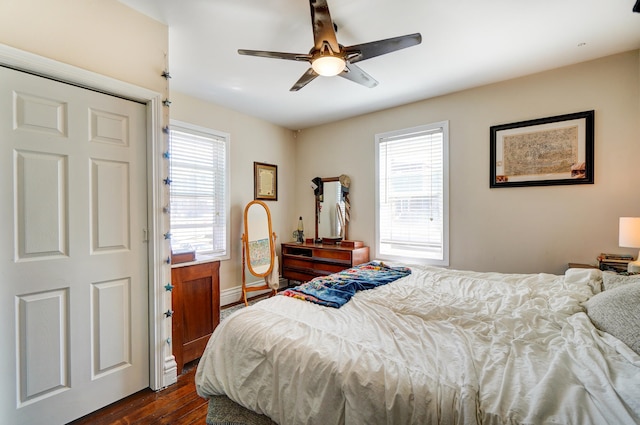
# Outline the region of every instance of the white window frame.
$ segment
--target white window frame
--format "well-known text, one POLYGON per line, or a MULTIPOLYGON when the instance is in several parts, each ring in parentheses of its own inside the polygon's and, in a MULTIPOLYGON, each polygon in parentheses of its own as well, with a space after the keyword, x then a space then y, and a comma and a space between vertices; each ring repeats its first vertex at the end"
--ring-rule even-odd
MULTIPOLYGON (((225 248, 223 253, 207 253, 203 255, 199 255, 195 260, 199 262, 213 259, 218 260, 226 260, 231 258, 230 235, 230 141, 230 134, 193 124, 172 119, 170 122, 170 133, 175 130, 211 138, 223 141, 225 145, 224 174, 224 212, 225 228, 224 232, 225 238, 225 248)), ((168 153, 171 153, 171 145, 168 153)), ((169 161, 173 160, 169 155, 169 161)), ((172 234, 172 239, 176 236, 172 234)))
POLYGON ((449 121, 442 121, 429 124, 399 130, 376 134, 375 141, 375 258, 413 263, 417 263, 447 267, 449 264, 449 121), (413 134, 419 133, 430 132, 441 129, 443 137, 442 156, 443 205, 442 230, 442 254, 440 258, 428 258, 413 256, 407 254, 397 255, 385 253, 381 253, 381 214, 380 207, 381 203, 380 194, 380 178, 380 151, 381 143, 385 142, 390 139, 398 139, 404 136, 409 137, 413 134))

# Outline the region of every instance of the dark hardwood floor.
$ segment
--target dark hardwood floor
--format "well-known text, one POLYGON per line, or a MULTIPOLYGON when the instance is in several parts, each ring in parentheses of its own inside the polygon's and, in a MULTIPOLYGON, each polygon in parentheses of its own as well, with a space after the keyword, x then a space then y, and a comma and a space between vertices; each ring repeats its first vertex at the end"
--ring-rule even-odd
POLYGON ((155 392, 149 389, 143 390, 115 403, 70 423, 69 425, 104 425, 119 424, 158 425, 162 424, 185 425, 197 424, 204 425, 207 412, 207 401, 196 394, 194 379, 197 361, 185 365, 177 383, 161 391, 155 392))

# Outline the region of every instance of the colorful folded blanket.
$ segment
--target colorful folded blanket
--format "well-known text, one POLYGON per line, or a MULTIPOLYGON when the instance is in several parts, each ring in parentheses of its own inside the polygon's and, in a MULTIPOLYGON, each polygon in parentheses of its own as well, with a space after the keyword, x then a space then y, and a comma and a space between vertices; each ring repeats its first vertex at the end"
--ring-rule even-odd
POLYGON ((339 308, 348 302, 357 291, 370 289, 387 284, 410 274, 411 270, 405 267, 390 267, 380 262, 369 262, 330 275, 317 277, 296 287, 282 291, 280 295, 288 296, 330 307, 339 308))

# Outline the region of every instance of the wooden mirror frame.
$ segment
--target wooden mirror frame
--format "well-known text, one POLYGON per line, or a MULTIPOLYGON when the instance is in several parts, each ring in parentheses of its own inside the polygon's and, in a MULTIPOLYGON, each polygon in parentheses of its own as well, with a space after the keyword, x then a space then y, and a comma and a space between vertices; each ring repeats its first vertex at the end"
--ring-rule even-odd
POLYGON ((246 281, 246 275, 245 268, 248 268, 250 273, 257 277, 265 277, 271 274, 274 268, 275 260, 275 248, 276 234, 272 230, 272 224, 270 211, 267 205, 263 201, 255 200, 248 203, 244 210, 244 232, 242 235, 242 295, 245 305, 248 305, 247 296, 247 292, 267 290, 271 290, 271 296, 277 292, 266 284, 258 286, 247 286, 246 281), (266 238, 268 238, 270 262, 268 267, 265 272, 257 272, 252 265, 251 256, 249 233, 250 228, 249 221, 249 212, 251 208, 256 208, 261 207, 264 209, 266 218, 266 238))
MULTIPOLYGON (((341 201, 345 203, 344 229, 344 240, 348 240, 348 226, 350 218, 350 203, 348 198, 349 188, 343 186, 341 182, 342 196, 341 201)), ((324 196, 323 190, 315 189, 315 241, 320 243, 323 239, 319 237, 319 222, 321 205, 320 196, 324 196)), ((339 182, 341 181, 340 177, 326 177, 324 178, 316 178, 311 181, 317 184, 322 184, 329 182, 339 182)))

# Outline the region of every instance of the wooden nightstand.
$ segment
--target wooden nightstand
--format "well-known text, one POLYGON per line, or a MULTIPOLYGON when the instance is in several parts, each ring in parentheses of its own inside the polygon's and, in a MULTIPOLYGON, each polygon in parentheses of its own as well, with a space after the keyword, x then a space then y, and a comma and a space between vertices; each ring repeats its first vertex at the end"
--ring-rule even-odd
POLYGON ((210 336, 220 321, 219 261, 181 266, 174 266, 171 271, 173 288, 172 295, 172 340, 173 352, 177 365, 177 374, 181 375, 184 364, 201 357, 210 336))
POLYGON ((568 268, 592 268, 597 269, 598 267, 593 265, 580 263, 568 263, 568 268))

